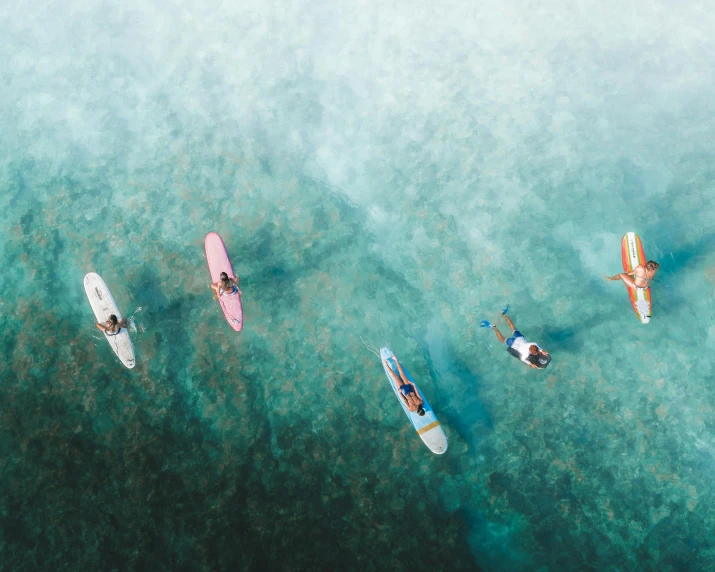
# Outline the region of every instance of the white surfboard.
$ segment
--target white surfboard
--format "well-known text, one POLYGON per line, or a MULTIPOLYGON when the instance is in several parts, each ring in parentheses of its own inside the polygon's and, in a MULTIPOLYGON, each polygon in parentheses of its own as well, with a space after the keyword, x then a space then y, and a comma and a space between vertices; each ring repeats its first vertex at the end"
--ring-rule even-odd
MULTIPOLYGON (((88 298, 95 315, 96 321, 103 324, 108 320, 110 315, 114 314, 120 322, 122 316, 108 288, 102 278, 97 273, 91 272, 84 277, 84 287, 88 298)), ((105 337, 122 364, 131 369, 135 366, 135 357, 134 350, 127 328, 123 328, 115 335, 109 335, 105 333, 105 337)))
MULTIPOLYGON (((442 454, 446 452, 448 447, 448 441, 443 429, 429 403, 419 388, 417 390, 422 398, 425 415, 421 416, 414 412, 411 413, 400 396, 398 387, 396 387, 394 380, 383 361, 383 367, 387 376, 391 386, 397 397, 405 413, 410 420, 414 428, 422 440, 433 453, 438 454, 442 454)), ((389 366, 399 379, 399 375, 394 355, 389 348, 385 347, 380 350, 381 360, 388 360, 389 366)), ((407 378, 414 383, 413 379, 403 364, 402 368, 407 378)))

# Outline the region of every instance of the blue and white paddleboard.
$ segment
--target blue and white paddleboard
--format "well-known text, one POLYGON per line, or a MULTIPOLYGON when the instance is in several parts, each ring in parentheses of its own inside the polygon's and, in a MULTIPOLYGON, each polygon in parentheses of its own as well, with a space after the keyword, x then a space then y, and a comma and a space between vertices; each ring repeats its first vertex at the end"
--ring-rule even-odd
MULTIPOLYGON (((424 402, 423 407, 425 411, 425 415, 421 416, 414 412, 410 412, 400 396, 399 392, 385 362, 383 361, 383 367, 393 390, 404 411, 422 440, 433 453, 442 454, 447 451, 448 445, 447 438, 436 416, 429 403, 419 388, 417 389, 424 402)), ((389 360, 390 367, 399 379, 399 374, 396 363, 396 359, 391 350, 385 347, 381 349, 380 354, 382 360, 389 360)), ((403 370, 408 379, 414 383, 414 380, 403 364, 403 370)))

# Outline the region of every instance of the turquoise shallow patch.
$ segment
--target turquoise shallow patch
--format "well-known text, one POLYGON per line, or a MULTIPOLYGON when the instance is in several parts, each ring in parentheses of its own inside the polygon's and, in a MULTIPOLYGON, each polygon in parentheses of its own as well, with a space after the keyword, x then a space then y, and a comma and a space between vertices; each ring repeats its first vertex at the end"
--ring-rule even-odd
POLYGON ((472 570, 706 570, 714 568, 712 496, 715 317, 715 195, 712 153, 715 119, 712 21, 699 5, 553 5, 542 10, 513 2, 402 3, 302 1, 279 7, 262 1, 184 3, 155 10, 143 2, 98 2, 12 4, 0 8, 0 262, 0 551, 7 570, 79 568, 105 570, 441 569, 472 570), (414 376, 449 436, 449 452, 433 456, 407 428, 376 357, 365 348, 390 342, 414 376), (639 233, 647 256, 662 264, 652 288, 654 317, 646 327, 635 320, 624 287, 601 279, 620 270, 620 239, 627 230, 639 233), (133 318, 136 368, 124 370, 97 329, 81 283, 89 270, 103 276, 123 314, 133 318), (211 229, 221 234, 241 283, 245 327, 233 332, 211 296, 202 240, 211 229), (499 311, 506 305, 519 330, 554 356, 547 370, 535 373, 510 357, 480 320, 503 324, 499 311))

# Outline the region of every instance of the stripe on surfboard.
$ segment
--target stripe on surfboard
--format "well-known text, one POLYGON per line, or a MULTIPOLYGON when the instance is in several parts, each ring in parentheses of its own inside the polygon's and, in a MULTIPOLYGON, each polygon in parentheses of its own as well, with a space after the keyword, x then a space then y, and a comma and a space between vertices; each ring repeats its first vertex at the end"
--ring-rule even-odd
POLYGON ((417 433, 421 435, 422 434, 440 425, 440 422, 437 420, 425 426, 418 430, 417 429, 417 433))

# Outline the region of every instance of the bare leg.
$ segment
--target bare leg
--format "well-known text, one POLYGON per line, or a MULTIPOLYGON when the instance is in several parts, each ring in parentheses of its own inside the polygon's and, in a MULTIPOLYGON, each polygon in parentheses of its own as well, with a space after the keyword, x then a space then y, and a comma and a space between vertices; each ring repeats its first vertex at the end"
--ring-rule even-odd
POLYGON ((500 342, 503 343, 505 342, 505 338, 504 337, 495 325, 494 328, 493 328, 496 335, 500 342))
MULTIPOLYGON (((397 375, 394 371, 390 364, 388 359, 385 359, 384 362, 387 366, 387 368, 391 376, 395 382, 396 386, 399 390, 400 386, 404 384, 398 379, 397 375)), ((395 357, 395 361, 399 364, 399 362, 398 362, 395 357)))
POLYGON ((517 330, 516 329, 512 321, 509 317, 508 315, 502 314, 508 325, 511 329, 513 331, 517 330))
POLYGON ((634 278, 630 275, 626 273, 621 273, 611 277, 605 276, 603 277, 610 281, 614 281, 621 280, 630 288, 635 290, 637 287, 635 283, 634 278))
POLYGON ((402 380, 402 384, 407 384, 410 382, 409 381, 402 368, 401 364, 397 358, 394 358, 401 378, 402 380))

